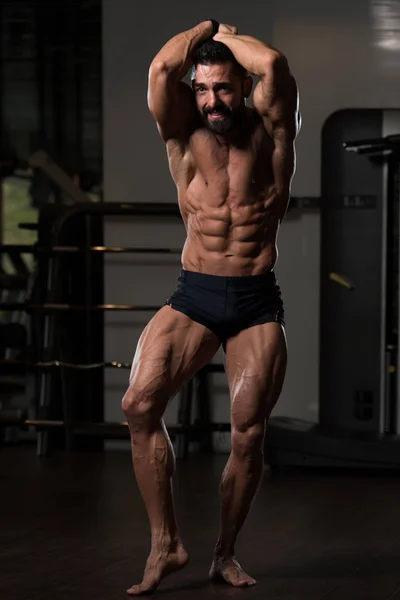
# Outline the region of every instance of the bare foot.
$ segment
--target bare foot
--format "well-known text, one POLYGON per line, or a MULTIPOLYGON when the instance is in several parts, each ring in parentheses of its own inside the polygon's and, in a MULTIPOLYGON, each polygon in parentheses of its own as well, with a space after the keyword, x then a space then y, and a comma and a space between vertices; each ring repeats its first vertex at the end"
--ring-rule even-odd
POLYGON ((248 587, 256 584, 256 580, 251 577, 243 570, 241 566, 234 557, 226 558, 219 557, 214 559, 209 573, 210 579, 217 581, 223 581, 235 587, 248 587))
POLYGON ((147 560, 143 580, 140 585, 135 585, 127 590, 127 594, 133 596, 151 593, 156 589, 163 578, 174 572, 182 569, 189 562, 189 557, 181 542, 180 542, 171 550, 152 550, 147 560))

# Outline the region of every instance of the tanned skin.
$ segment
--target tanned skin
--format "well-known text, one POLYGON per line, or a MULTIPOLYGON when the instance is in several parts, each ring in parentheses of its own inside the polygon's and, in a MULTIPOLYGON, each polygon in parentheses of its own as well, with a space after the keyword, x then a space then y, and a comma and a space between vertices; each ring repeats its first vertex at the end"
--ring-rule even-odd
MULTIPOLYGON (((250 73, 261 78, 253 93, 253 109, 244 104, 253 89, 252 77, 238 74, 232 63, 197 66, 192 88, 181 81, 192 65, 192 50, 212 35, 212 22, 207 21, 172 38, 155 57, 149 71, 148 104, 167 149, 170 171, 177 188, 178 199, 187 233, 182 259, 183 269, 221 276, 255 275, 273 270, 277 259, 277 234, 287 209, 295 166, 295 140, 300 127, 297 87, 286 59, 278 50, 252 37, 239 35, 235 26, 221 25, 214 39, 229 47, 237 61, 250 73)), ((129 596, 152 592, 165 576, 184 567, 189 559, 178 531, 173 504, 172 481, 176 459, 162 418, 169 400, 199 369, 209 362, 220 346, 220 341, 210 330, 167 305, 150 321, 140 338, 133 362, 128 389, 123 399, 123 407, 130 429, 134 471, 148 514, 151 530, 151 547, 142 582, 128 589, 129 596)), ((254 585, 256 581, 245 572, 235 558, 235 541, 249 511, 261 479, 263 464, 263 444, 267 420, 280 394, 285 375, 287 354, 285 331, 278 322, 254 326, 227 340, 226 370, 231 396, 231 452, 220 484, 221 504, 220 528, 209 576, 237 587, 254 585)))

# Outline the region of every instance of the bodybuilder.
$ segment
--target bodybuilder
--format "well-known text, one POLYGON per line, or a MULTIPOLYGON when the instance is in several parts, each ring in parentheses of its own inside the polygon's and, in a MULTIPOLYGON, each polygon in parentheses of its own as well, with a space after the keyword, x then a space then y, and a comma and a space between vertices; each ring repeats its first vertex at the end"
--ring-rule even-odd
POLYGON ((237 28, 208 20, 170 39, 153 60, 149 73, 148 105, 167 149, 170 171, 177 188, 178 199, 187 234, 182 256, 182 268, 177 287, 167 302, 148 324, 139 340, 123 405, 130 431, 135 475, 147 510, 151 528, 151 548, 142 583, 129 589, 128 594, 137 595, 153 591, 165 576, 184 567, 189 560, 175 520, 171 480, 175 469, 173 450, 163 420, 163 415, 169 401, 186 381, 210 360, 222 343, 226 358, 226 369, 231 398, 231 452, 220 484, 221 504, 220 529, 209 576, 237 587, 255 585, 255 580, 246 573, 235 558, 235 541, 248 513, 260 482, 263 466, 263 444, 267 420, 281 392, 286 368, 286 345, 283 304, 274 269, 277 258, 277 234, 287 209, 295 166, 294 144, 300 125, 297 88, 286 59, 278 50, 252 37, 238 34, 237 28), (253 94, 253 109, 245 105, 254 85, 251 74, 259 78, 253 94), (181 80, 191 70, 192 86, 181 80))

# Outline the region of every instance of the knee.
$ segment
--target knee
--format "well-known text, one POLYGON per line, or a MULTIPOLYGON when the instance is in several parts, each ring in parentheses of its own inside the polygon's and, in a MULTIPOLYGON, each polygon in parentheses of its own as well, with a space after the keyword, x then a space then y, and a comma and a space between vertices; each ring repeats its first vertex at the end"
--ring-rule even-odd
POLYGON ((122 409, 126 417, 129 424, 134 423, 138 425, 149 423, 159 420, 163 414, 158 414, 160 406, 162 403, 162 392, 153 390, 151 392, 146 390, 145 386, 138 385, 137 383, 131 383, 128 388, 122 400, 122 409))
POLYGON ((250 458, 254 458, 263 454, 263 445, 265 433, 265 425, 257 423, 258 424, 248 424, 241 426, 234 426, 232 430, 232 436, 231 440, 232 446, 232 452, 236 458, 243 460, 250 458))

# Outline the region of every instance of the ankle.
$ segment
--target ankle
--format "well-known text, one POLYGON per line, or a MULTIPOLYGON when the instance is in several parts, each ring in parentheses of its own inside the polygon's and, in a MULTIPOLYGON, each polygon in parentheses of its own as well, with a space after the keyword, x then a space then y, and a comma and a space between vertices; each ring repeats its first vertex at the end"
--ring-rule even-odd
POLYGON ((214 549, 214 559, 217 560, 224 560, 232 558, 234 555, 234 548, 232 544, 228 545, 218 541, 214 549))
POLYGON ((164 533, 160 533, 152 534, 151 541, 151 545, 152 549, 156 549, 162 551, 171 551, 176 549, 181 542, 178 536, 163 532, 164 533))

